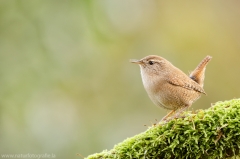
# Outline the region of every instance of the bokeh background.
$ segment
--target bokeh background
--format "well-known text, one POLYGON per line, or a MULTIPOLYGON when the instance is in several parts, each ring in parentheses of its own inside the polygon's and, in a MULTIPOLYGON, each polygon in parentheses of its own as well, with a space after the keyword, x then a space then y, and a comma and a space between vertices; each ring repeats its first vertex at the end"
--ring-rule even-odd
POLYGON ((154 54, 164 57, 182 70, 187 73, 195 68, 200 61, 207 55, 214 56, 207 68, 204 89, 208 93, 195 103, 191 109, 203 109, 220 100, 226 100, 239 97, 240 65, 240 1, 235 0, 231 1, 166 1, 144 0, 54 0, 0 0, 0 7, 0 153, 19 154, 31 153, 35 154, 54 153, 58 159, 75 158, 81 158, 77 153, 85 157, 93 153, 112 148, 116 144, 127 138, 144 131, 156 120, 160 120, 168 111, 156 107, 149 99, 142 85, 139 66, 129 63, 129 59, 135 58, 139 59, 147 55, 154 54))

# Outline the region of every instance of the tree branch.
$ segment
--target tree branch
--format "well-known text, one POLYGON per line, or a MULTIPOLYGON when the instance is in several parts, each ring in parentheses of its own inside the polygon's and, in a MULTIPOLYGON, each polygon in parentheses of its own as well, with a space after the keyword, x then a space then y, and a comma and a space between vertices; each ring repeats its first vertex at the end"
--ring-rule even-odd
POLYGON ((240 141, 240 99, 233 99, 233 100, 217 103, 206 110, 199 110, 195 113, 189 111, 184 114, 185 117, 172 120, 165 124, 161 123, 153 126, 149 128, 144 132, 133 137, 129 138, 115 146, 112 150, 94 154, 87 157, 87 159, 94 159, 117 158, 119 159, 136 158, 150 159, 151 158, 167 159, 172 158, 187 158, 191 159, 194 158, 198 159, 207 158, 213 159, 218 158, 225 158, 239 155, 240 141))

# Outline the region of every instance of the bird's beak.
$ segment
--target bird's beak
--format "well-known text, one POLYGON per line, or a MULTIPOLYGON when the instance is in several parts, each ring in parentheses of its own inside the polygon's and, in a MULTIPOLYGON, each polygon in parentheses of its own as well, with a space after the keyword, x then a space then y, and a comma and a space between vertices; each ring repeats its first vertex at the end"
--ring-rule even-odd
POLYGON ((133 63, 138 64, 142 64, 143 63, 142 60, 131 59, 130 62, 133 63))

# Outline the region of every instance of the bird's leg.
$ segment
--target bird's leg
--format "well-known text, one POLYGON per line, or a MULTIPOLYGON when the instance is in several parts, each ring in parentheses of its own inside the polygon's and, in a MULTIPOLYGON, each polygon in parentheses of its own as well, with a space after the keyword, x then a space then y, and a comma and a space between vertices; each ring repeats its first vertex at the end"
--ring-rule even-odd
POLYGON ((183 112, 191 106, 186 106, 178 110, 178 112, 172 116, 170 117, 172 118, 168 119, 166 118, 169 117, 173 112, 172 111, 164 117, 161 121, 163 120, 167 122, 175 118, 179 118, 179 117, 181 114, 183 112))
POLYGON ((175 113, 175 110, 170 111, 166 116, 165 116, 160 120, 162 121, 166 121, 166 119, 170 116, 175 113))
POLYGON ((179 118, 179 117, 181 114, 183 112, 191 106, 187 106, 182 108, 174 115, 173 119, 174 118, 179 118))

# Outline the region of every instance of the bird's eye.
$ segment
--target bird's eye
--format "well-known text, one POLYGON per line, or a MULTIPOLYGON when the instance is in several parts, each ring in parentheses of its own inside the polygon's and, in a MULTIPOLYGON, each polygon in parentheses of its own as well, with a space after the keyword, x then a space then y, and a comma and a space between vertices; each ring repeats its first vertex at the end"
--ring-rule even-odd
POLYGON ((152 65, 155 63, 153 61, 149 61, 149 64, 152 65))

